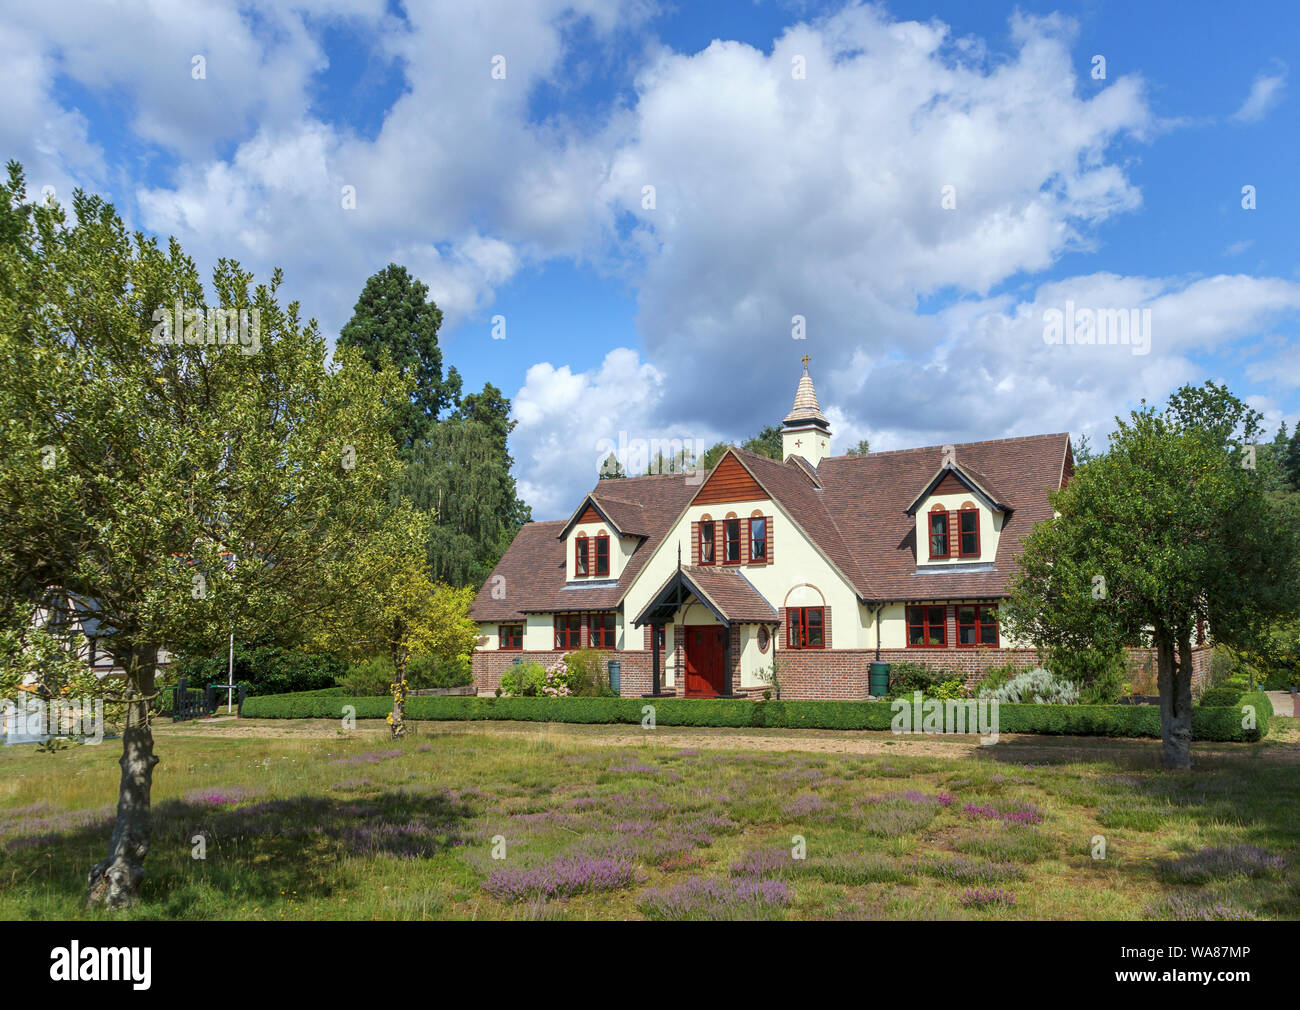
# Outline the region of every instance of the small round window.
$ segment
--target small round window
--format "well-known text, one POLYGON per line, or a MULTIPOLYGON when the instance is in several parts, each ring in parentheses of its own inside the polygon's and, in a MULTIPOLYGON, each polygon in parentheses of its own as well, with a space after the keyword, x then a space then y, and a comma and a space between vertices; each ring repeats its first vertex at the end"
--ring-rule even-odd
POLYGON ((765 653, 768 649, 770 641, 770 634, 769 629, 765 626, 760 626, 757 636, 757 642, 760 652, 765 653))

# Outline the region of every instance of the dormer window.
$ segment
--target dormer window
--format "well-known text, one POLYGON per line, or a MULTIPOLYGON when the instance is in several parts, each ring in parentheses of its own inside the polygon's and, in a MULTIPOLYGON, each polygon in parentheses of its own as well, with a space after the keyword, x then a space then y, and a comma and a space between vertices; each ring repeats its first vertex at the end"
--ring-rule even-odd
POLYGON ((950 557, 949 528, 949 519, 947 511, 937 506, 935 511, 930 512, 928 518, 929 558, 934 559, 945 559, 950 557))
POLYGON ((595 537, 595 575, 600 576, 608 576, 610 571, 610 543, 608 535, 602 532, 595 537))
POLYGON ((580 534, 575 540, 575 576, 582 577, 589 575, 588 540, 585 534, 580 534))
POLYGON ((965 503, 958 514, 959 546, 959 557, 978 557, 980 553, 979 510, 971 503, 965 503))

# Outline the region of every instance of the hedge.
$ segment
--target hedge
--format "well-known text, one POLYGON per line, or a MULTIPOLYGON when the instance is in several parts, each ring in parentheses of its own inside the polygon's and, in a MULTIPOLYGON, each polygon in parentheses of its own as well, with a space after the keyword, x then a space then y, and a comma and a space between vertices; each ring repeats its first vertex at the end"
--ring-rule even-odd
MULTIPOLYGON (((406 712, 408 719, 438 721, 502 720, 591 724, 641 723, 645 706, 653 704, 657 726, 804 728, 867 730, 890 730, 895 715, 890 702, 801 700, 793 701, 754 701, 743 699, 562 698, 418 696, 408 698, 406 712)), ((998 732, 1139 737, 1160 737, 1160 709, 1155 706, 1000 704, 998 732)), ((253 718, 341 718, 345 704, 354 707, 357 719, 382 719, 392 710, 390 697, 348 697, 340 693, 314 692, 248 698, 242 715, 253 718)), ((1194 708, 1192 721, 1195 740, 1254 741, 1266 735, 1272 710, 1266 696, 1259 692, 1243 695, 1235 707, 1194 708), (1255 705, 1256 728, 1243 730, 1241 705, 1255 705)))

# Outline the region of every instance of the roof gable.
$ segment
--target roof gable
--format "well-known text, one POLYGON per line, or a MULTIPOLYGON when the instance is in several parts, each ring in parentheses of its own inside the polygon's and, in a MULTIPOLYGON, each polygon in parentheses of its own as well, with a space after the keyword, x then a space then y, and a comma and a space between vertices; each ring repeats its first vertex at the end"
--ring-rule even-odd
POLYGON ((739 459, 734 450, 729 448, 692 500, 695 505, 728 503, 769 498, 768 494, 739 459))
POLYGON ((953 460, 943 464, 925 487, 910 504, 905 511, 907 515, 914 515, 924 501, 932 495, 939 494, 958 494, 969 492, 976 496, 987 507, 994 511, 1010 511, 1010 506, 1003 501, 987 486, 987 482, 977 479, 972 470, 953 460))

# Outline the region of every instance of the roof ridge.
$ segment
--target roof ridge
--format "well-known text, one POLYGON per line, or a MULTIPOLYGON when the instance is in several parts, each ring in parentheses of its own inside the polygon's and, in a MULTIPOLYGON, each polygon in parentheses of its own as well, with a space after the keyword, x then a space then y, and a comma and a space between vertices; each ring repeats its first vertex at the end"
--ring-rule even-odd
POLYGON ((868 459, 881 456, 937 450, 942 451, 945 445, 952 445, 956 448, 997 444, 1014 441, 1043 440, 1064 436, 1068 438, 1069 432, 1054 432, 1041 434, 1018 436, 1011 436, 995 439, 988 439, 966 442, 945 443, 933 445, 912 447, 903 449, 872 451, 865 454, 848 453, 826 458, 831 459, 868 459))

